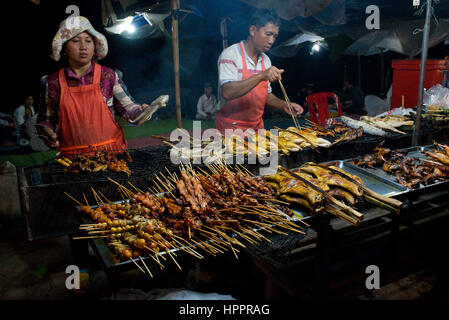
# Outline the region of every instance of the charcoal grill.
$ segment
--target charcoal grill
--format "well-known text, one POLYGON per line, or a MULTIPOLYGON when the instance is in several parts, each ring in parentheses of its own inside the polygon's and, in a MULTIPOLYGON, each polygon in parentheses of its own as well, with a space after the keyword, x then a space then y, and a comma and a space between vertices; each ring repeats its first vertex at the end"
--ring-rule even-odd
POLYGON ((138 177, 148 177, 160 172, 166 172, 165 168, 170 171, 174 171, 179 168, 171 162, 169 152, 169 146, 161 146, 142 149, 128 150, 133 162, 127 162, 129 168, 132 172, 130 176, 123 172, 113 172, 109 170, 94 172, 82 172, 78 175, 69 172, 65 172, 65 167, 54 160, 50 160, 48 163, 48 171, 53 183, 93 182, 98 181, 106 181, 110 178, 114 180, 126 180, 138 177))
POLYGON ((18 168, 18 175, 22 210, 27 228, 27 236, 29 241, 77 233, 80 221, 75 209, 76 203, 63 193, 66 192, 82 202, 84 192, 90 204, 96 204, 91 191, 91 187, 105 195, 108 199, 115 200, 122 199, 117 190, 117 186, 112 183, 109 178, 124 184, 128 181, 138 188, 144 190, 153 185, 152 180, 156 173, 169 171, 176 172, 180 169, 170 161, 168 146, 162 146, 133 150, 129 152, 134 161, 128 164, 133 173, 129 176, 123 172, 117 173, 111 171, 99 172, 84 172, 79 175, 64 172, 64 167, 55 161, 51 160, 44 166, 33 166, 18 168))

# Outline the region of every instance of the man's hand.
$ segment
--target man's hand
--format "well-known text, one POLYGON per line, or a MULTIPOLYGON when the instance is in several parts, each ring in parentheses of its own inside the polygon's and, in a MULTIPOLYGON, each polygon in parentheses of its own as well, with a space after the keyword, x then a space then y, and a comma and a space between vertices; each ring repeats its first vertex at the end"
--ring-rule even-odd
POLYGON ((283 69, 279 69, 273 66, 271 66, 271 67, 264 71, 260 73, 261 76, 263 81, 267 81, 274 82, 280 80, 282 80, 282 76, 281 75, 284 71, 283 69))
MULTIPOLYGON (((293 113, 293 115, 297 117, 301 115, 304 111, 304 110, 301 105, 300 105, 296 103, 292 103, 292 102, 290 103, 293 113)), ((285 103, 285 107, 284 105, 283 109, 287 114, 291 115, 290 109, 289 108, 286 102, 285 103)))

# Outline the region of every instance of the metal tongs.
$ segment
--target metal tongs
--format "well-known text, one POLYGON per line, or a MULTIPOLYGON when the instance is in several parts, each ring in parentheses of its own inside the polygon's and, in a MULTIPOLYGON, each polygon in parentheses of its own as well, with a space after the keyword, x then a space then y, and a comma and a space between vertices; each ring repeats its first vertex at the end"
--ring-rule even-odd
POLYGON ((133 120, 129 120, 130 123, 134 123, 138 126, 142 124, 151 119, 152 115, 160 108, 162 107, 166 107, 167 104, 169 100, 169 95, 161 95, 150 104, 148 108, 144 111, 137 117, 133 120))

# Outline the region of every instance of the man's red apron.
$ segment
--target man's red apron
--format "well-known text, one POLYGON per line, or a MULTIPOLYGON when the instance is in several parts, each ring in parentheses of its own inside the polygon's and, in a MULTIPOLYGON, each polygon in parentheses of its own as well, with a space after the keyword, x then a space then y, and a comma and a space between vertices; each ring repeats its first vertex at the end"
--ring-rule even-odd
MULTIPOLYGON (((264 128, 264 123, 262 118, 268 95, 268 81, 262 81, 254 88, 244 96, 228 101, 224 107, 217 113, 216 122, 216 128, 223 134, 225 134, 225 129, 241 129, 244 131, 251 128, 255 130, 264 128)), ((244 52, 242 44, 239 43, 242 59, 242 80, 248 79, 255 74, 248 71, 244 52)), ((262 71, 265 71, 265 66, 262 58, 262 71)))
POLYGON ((61 92, 59 108, 59 122, 57 134, 60 145, 59 149, 63 154, 68 155, 82 154, 91 155, 98 150, 120 151, 127 149, 127 146, 122 129, 114 120, 112 115, 104 99, 100 86, 101 66, 95 63, 94 66, 94 77, 93 84, 74 87, 68 87, 66 79, 64 69, 59 70, 59 80, 61 88, 61 92))

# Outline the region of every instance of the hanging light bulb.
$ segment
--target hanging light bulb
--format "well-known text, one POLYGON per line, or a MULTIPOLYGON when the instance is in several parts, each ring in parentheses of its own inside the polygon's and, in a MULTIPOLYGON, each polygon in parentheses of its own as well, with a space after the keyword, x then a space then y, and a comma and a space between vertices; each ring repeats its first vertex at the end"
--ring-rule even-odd
POLYGON ((126 31, 130 33, 132 33, 137 29, 131 24, 126 27, 126 31))
POLYGON ((318 41, 314 42, 314 43, 310 50, 310 55, 312 55, 316 52, 319 52, 320 50, 320 41, 318 41))

